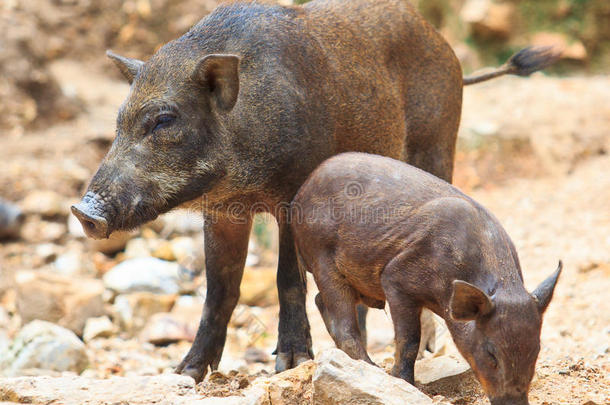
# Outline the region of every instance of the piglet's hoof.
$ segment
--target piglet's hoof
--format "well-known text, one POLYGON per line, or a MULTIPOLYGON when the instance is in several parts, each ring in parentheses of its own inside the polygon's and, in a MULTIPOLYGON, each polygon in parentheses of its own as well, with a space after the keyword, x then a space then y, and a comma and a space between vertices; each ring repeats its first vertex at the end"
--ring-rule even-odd
POLYGON ((277 354, 276 360, 276 364, 275 369, 277 373, 288 370, 301 364, 309 360, 313 359, 313 355, 309 353, 299 353, 285 352, 281 352, 277 354))

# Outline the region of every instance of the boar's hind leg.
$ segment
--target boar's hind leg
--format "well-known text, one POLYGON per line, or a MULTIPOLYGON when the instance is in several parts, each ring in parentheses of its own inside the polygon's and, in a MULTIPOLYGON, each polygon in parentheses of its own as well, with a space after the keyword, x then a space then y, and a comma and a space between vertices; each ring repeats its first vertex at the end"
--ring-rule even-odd
POLYGON ((410 92, 405 113, 407 123, 407 129, 405 161, 442 179, 451 183, 452 177, 456 142, 461 113, 462 95, 462 84, 461 69, 457 60, 452 54, 451 49, 447 49, 446 61, 451 62, 447 65, 437 66, 433 69, 422 69, 418 74, 418 81, 422 88, 421 92, 410 92))
POLYGON ((223 219, 211 221, 206 219, 204 228, 207 289, 202 318, 192 347, 175 372, 193 377, 198 382, 202 381, 209 367, 213 370, 217 369, 225 343, 228 323, 239 298, 240 284, 246 259, 251 223, 250 219, 244 219, 240 221, 231 221, 223 219))
POLYGON ((305 306, 306 298, 306 279, 304 274, 299 271, 295 248, 290 225, 280 219, 280 243, 277 282, 280 310, 277 347, 276 352, 276 371, 280 372, 298 365, 303 362, 313 358, 312 346, 309 323, 307 317, 305 306))

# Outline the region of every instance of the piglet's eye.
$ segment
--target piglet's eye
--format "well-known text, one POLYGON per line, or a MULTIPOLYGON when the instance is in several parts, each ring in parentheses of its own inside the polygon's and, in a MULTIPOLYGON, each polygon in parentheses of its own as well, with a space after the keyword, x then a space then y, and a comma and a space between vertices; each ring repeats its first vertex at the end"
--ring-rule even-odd
POLYGON ((159 130, 169 126, 174 122, 176 117, 174 115, 168 114, 163 114, 159 116, 158 116, 155 122, 155 125, 152 131, 153 133, 159 130))

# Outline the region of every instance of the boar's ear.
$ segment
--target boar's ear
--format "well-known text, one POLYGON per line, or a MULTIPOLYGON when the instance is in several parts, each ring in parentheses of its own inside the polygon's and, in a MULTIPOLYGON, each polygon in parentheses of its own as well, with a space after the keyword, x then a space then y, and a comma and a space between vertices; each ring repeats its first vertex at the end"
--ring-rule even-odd
POLYGON ((131 84, 143 65, 144 63, 143 61, 136 59, 129 58, 121 56, 107 49, 106 54, 115 64, 119 69, 128 82, 131 84))
POLYGON ((193 79, 204 87, 210 94, 213 106, 222 111, 227 112, 231 110, 237 101, 239 90, 239 57, 235 55, 221 54, 212 54, 204 57, 198 62, 193 75, 193 79))
POLYGON ((484 292, 477 287, 462 280, 454 280, 452 294, 450 302, 451 317, 457 321, 470 321, 489 314, 493 311, 494 307, 492 299, 484 292))
POLYGON ((554 292, 555 287, 562 270, 562 261, 559 261, 558 267, 555 272, 541 283, 532 293, 532 295, 537 304, 540 314, 543 314, 551 300, 554 292))

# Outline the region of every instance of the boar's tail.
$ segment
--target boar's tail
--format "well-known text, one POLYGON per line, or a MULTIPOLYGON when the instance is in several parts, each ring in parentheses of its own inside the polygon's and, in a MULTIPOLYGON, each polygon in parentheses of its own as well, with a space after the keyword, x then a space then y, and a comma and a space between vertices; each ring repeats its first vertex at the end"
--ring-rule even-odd
POLYGON ((492 79, 503 75, 510 74, 521 76, 527 76, 534 72, 545 68, 556 62, 561 56, 561 52, 554 47, 547 46, 543 47, 527 47, 512 55, 506 63, 499 67, 488 72, 472 75, 463 78, 463 85, 470 85, 492 79))

